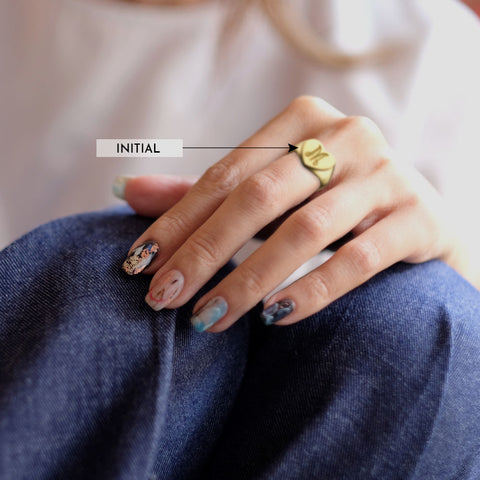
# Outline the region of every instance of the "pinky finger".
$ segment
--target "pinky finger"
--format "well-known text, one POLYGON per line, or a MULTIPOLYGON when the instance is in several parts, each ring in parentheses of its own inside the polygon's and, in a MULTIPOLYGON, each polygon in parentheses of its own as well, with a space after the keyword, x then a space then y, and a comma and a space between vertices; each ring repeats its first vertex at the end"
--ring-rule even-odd
POLYGON ((276 293, 266 301, 261 317, 265 324, 289 325, 311 316, 342 296, 365 282, 376 274, 397 262, 410 256, 421 244, 421 239, 417 236, 404 233, 415 231, 422 235, 418 230, 418 220, 408 211, 400 211, 379 221, 360 235, 341 247, 329 260, 322 265, 284 289, 276 293))

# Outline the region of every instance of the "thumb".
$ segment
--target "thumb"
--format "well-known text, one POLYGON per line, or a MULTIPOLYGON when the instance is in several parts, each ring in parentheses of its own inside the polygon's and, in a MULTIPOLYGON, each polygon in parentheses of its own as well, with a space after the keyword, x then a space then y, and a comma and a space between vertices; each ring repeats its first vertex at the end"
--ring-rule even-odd
POLYGON ((156 217, 160 216, 180 200, 197 180, 197 177, 190 176, 186 177, 167 175, 150 175, 146 176, 140 176, 132 178, 128 177, 116 177, 113 189, 115 195, 120 198, 126 200, 129 205, 139 214, 145 216, 156 217))

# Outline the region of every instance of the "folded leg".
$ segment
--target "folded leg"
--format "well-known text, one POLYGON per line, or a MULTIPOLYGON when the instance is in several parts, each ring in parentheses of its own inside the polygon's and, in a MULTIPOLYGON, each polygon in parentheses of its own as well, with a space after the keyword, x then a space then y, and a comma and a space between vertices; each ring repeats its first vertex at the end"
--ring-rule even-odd
MULTIPOLYGON (((125 208, 70 217, 40 227, 0 252, 0 477, 4 480, 27 478, 109 479, 194 478, 211 453, 238 391, 247 359, 249 330, 247 322, 241 321, 233 328, 219 335, 200 335, 190 327, 189 320, 194 299, 181 309, 155 312, 143 302, 150 278, 144 276, 129 277, 119 269, 129 247, 151 221, 134 215, 125 208)), ((222 270, 207 288, 232 269, 231 264, 222 270)))
POLYGON ((233 411, 204 478, 255 479, 433 479, 480 479, 480 297, 480 293, 443 263, 436 261, 420 265, 397 264, 307 320, 289 327, 255 327, 256 346, 250 357, 244 381, 233 411))

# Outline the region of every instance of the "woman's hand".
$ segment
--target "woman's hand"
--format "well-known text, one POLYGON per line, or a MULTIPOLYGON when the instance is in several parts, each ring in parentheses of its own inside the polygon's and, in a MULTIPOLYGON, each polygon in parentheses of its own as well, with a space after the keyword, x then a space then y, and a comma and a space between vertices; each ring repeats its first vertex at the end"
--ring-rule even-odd
POLYGON ((207 170, 197 182, 183 183, 173 206, 172 196, 155 196, 162 188, 148 190, 149 180, 138 190, 142 195, 136 197, 133 184, 128 186, 126 198, 133 207, 145 214, 158 214, 171 206, 133 245, 124 266, 126 273, 155 273, 145 300, 154 309, 179 307, 189 300, 247 241, 268 224, 303 202, 254 253, 196 303, 192 323, 198 331, 220 332, 229 327, 305 262, 340 237, 352 231, 353 238, 338 249, 327 262, 269 298, 263 315, 265 323, 292 324, 309 316, 396 262, 403 261, 416 263, 439 257, 460 271, 464 268, 461 250, 449 224, 440 196, 418 172, 396 161, 383 136, 373 122, 362 117, 347 117, 327 103, 315 97, 298 97, 280 114, 244 143, 243 146, 275 145, 299 142, 308 138, 317 138, 336 159, 336 169, 328 186, 316 194, 320 182, 300 161, 296 153, 279 155, 277 150, 235 150, 207 170))

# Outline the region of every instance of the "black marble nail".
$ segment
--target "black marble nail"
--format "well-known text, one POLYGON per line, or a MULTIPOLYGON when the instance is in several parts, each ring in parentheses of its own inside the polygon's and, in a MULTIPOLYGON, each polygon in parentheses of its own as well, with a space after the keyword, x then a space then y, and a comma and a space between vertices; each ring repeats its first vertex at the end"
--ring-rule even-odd
POLYGON ((288 299, 284 299, 271 305, 265 309, 261 314, 261 319, 265 325, 270 325, 284 318, 292 312, 295 308, 295 304, 292 300, 288 299))
POLYGON ((135 275, 142 272, 151 262, 157 253, 159 249, 159 245, 155 242, 151 241, 152 242, 147 242, 139 246, 132 251, 123 264, 122 268, 127 274, 131 275, 135 275))

